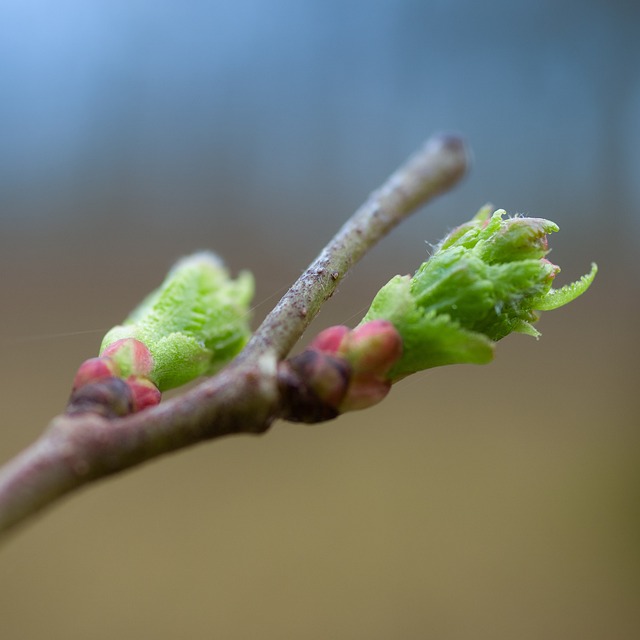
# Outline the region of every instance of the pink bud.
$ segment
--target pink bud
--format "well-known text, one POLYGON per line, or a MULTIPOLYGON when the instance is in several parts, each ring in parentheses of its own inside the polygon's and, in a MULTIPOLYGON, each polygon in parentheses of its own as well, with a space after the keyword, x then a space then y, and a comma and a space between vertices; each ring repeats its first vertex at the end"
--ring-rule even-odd
POLYGON ((108 378, 117 376, 119 372, 116 364, 110 358, 104 357, 94 357, 83 362, 76 373, 73 383, 73 390, 77 389, 91 383, 108 378))
POLYGON ((400 358, 402 354, 402 339, 399 333, 391 322, 379 319, 368 322, 357 327, 351 332, 342 350, 356 373, 360 372, 382 376, 387 373, 400 358))
POLYGON ((333 354, 337 353, 340 349, 344 340, 350 331, 349 328, 343 325, 337 325, 328 328, 319 333, 312 342, 309 347, 310 348, 324 353, 333 354))

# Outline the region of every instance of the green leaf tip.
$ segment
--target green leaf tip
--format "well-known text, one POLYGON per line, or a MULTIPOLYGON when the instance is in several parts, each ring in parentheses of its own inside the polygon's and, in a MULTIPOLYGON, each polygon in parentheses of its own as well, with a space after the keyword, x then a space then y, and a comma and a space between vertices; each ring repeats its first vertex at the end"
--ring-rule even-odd
POLYGON ((495 342, 515 331, 536 337, 540 335, 533 325, 538 318, 536 311, 555 309, 573 300, 586 291, 595 277, 598 268, 593 264, 592 271, 573 284, 555 290, 550 287, 560 268, 547 260, 548 247, 547 234, 558 231, 558 226, 549 220, 519 216, 508 217, 504 210, 491 211, 490 206, 485 206, 469 221, 451 231, 435 248, 431 257, 421 265, 413 276, 396 276, 379 291, 362 322, 385 319, 393 323, 403 339, 403 355, 390 372, 391 378, 395 380, 417 371, 440 365, 465 363, 482 364, 492 361, 495 342))
POLYGON ((544 295, 533 301, 532 308, 539 311, 547 311, 556 309, 565 305, 582 295, 591 285, 594 280, 598 270, 597 264, 592 263, 590 272, 582 276, 576 281, 566 285, 558 289, 551 289, 544 295))
MULTIPOLYGON (((147 377, 162 391, 184 384, 201 375, 214 373, 240 352, 250 336, 249 319, 250 311, 249 306, 254 290, 253 278, 249 272, 243 272, 233 281, 221 260, 212 252, 200 252, 182 259, 175 264, 160 287, 148 296, 130 315, 123 324, 115 327, 108 332, 101 345, 101 354, 117 341, 132 338, 142 342, 150 352, 154 362, 147 377)), ((123 358, 128 357, 123 350, 123 358)))

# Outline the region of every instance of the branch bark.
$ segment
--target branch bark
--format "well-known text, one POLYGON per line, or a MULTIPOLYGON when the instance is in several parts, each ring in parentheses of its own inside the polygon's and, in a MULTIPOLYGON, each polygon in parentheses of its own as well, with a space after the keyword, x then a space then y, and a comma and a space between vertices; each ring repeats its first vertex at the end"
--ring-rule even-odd
POLYGON ((262 433, 283 413, 285 400, 278 379, 278 363, 286 356, 350 267, 395 226, 419 206, 455 185, 466 171, 469 156, 461 139, 451 135, 439 135, 432 138, 376 191, 341 229, 267 317, 238 358, 223 371, 180 396, 137 414, 111 420, 92 413, 56 416, 39 439, 0 470, 0 534, 8 532, 64 495, 91 482, 192 444, 234 433, 262 433))

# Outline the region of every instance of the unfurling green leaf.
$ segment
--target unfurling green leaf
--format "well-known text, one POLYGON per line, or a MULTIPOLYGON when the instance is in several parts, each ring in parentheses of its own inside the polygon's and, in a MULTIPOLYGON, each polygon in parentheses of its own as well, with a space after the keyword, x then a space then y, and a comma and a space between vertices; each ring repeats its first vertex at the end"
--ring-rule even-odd
POLYGON ((380 319, 391 321, 402 337, 403 355, 388 374, 394 381, 416 371, 445 364, 466 363, 484 364, 493 358, 494 343, 512 332, 519 332, 538 337, 539 333, 532 325, 538 318, 536 311, 553 309, 568 303, 586 291, 598 270, 594 264, 591 272, 575 283, 556 290, 552 289, 553 280, 561 269, 544 258, 548 252, 547 234, 559 230, 556 224, 545 219, 520 217, 506 218, 506 211, 500 210, 493 212, 486 206, 470 221, 453 230, 436 248, 432 256, 422 264, 413 276, 397 276, 380 290, 362 322, 380 319))

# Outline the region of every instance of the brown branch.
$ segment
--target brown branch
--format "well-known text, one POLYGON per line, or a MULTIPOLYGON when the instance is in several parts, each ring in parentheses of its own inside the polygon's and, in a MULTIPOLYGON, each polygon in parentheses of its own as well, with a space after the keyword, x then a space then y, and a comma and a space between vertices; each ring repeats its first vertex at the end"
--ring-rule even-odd
POLYGON ((467 165, 467 155, 463 142, 455 136, 441 135, 431 139, 378 189, 342 228, 267 317, 238 359, 214 378, 206 380, 190 391, 158 406, 127 417, 111 420, 92 413, 55 417, 41 437, 0 471, 0 533, 8 531, 67 493, 90 482, 195 443, 233 433, 261 433, 267 430, 274 420, 290 409, 278 380, 278 363, 294 345, 347 271, 369 249, 418 206, 450 188, 463 176, 467 165))

